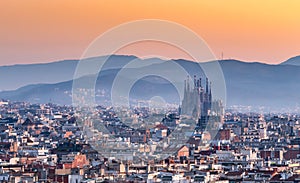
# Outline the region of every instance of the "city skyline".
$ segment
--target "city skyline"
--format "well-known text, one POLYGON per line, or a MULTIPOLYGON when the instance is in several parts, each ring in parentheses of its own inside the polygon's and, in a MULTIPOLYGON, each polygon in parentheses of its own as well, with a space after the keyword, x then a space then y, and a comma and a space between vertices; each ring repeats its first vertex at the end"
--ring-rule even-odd
POLYGON ((233 182, 300 183, 300 52, 299 48, 300 36, 299 12, 300 1, 293 0, 287 1, 280 0, 268 1, 249 0, 205 1, 159 1, 117 0, 107 1, 91 0, 27 1, 12 0, 0 2, 0 79, 0 183, 132 183, 139 182, 147 183, 229 183, 233 182))

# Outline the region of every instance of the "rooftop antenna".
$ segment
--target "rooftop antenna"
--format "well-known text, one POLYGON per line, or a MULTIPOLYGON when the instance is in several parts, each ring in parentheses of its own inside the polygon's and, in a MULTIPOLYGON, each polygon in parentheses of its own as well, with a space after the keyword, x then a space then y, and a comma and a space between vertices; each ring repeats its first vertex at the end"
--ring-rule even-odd
POLYGON ((222 51, 221 53, 221 60, 225 59, 222 57, 224 56, 222 51))

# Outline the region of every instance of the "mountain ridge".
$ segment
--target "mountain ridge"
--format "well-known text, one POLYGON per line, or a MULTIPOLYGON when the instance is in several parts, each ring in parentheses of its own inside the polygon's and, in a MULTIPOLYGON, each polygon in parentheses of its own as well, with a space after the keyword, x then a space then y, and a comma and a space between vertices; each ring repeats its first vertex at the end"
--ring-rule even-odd
MULTIPOLYGON (((298 92, 300 89, 298 82, 300 78, 300 67, 298 66, 281 64, 275 65, 256 62, 244 62, 232 59, 227 59, 218 61, 219 62, 223 72, 226 84, 227 92, 227 105, 263 106, 281 108, 297 106, 300 99, 298 92)), ((51 98, 53 102, 59 102, 68 99, 65 104, 70 104, 71 100, 69 91, 72 86, 72 80, 70 80, 49 84, 30 85, 11 91, 0 92, 0 98, 3 98, 13 100, 41 102, 49 102, 50 98, 51 98)), ((153 92, 166 91, 174 97, 176 93, 172 91, 171 85, 167 83, 152 82, 148 82, 152 80, 141 79, 140 85, 136 85, 136 96, 150 96, 154 94, 146 91, 142 86, 143 84, 150 87, 153 92), (158 90, 154 90, 156 86, 158 90)), ((123 61, 126 57, 129 61, 131 58, 124 56, 117 56, 116 58, 123 60, 122 63, 118 63, 117 65, 107 65, 106 70, 99 74, 98 81, 106 87, 109 88, 120 68, 117 67, 126 65, 127 61, 123 61)), ((194 62, 181 59, 174 59, 176 60, 171 60, 192 71, 197 69, 194 62)), ((154 65, 148 66, 142 69, 164 69, 162 72, 168 71, 166 67, 162 65, 167 60, 161 60, 161 63, 154 65)), ((128 72, 135 72, 134 68, 128 68, 128 72)))
POLYGON ((300 55, 298 56, 296 56, 292 57, 285 61, 280 64, 282 65, 289 65, 300 66, 300 55))

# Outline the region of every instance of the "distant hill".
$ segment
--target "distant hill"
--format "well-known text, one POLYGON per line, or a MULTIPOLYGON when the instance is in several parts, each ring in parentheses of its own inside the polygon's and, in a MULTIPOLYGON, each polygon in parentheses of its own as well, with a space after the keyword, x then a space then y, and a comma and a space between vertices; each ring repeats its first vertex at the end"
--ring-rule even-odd
POLYGON ((72 79, 78 62, 77 60, 65 60, 56 62, 41 64, 15 65, 9 66, 0 66, 0 90, 13 90, 30 84, 45 83, 56 83, 72 79))
POLYGON ((293 57, 289 59, 288 60, 281 63, 281 65, 293 65, 300 66, 300 56, 296 56, 294 57, 293 57))
MULTIPOLYGON (((60 82, 67 81, 73 79, 74 73, 78 64, 79 60, 62 60, 64 61, 50 62, 52 63, 34 64, 15 65, 7 66, 0 66, 0 91, 14 90, 27 85, 34 84, 41 84, 39 83, 48 84, 52 84, 60 82)), ((127 61, 137 57, 131 56, 122 56, 114 55, 110 57, 111 61, 109 65, 110 68, 119 67, 127 63, 127 61)), ((88 62, 93 62, 96 60, 101 62, 107 57, 103 56, 102 57, 90 58, 84 60, 88 62)))
MULTIPOLYGON (((257 107, 264 106, 271 110, 275 109, 279 111, 283 111, 289 108, 295 108, 300 102, 300 86, 299 82, 300 78, 300 66, 287 64, 271 65, 260 63, 248 63, 235 60, 223 60, 218 62, 220 63, 225 78, 227 93, 227 106, 235 105, 252 106, 257 107)), ((12 100, 36 102, 40 103, 49 102, 49 101, 61 104, 71 104, 71 96, 72 80, 60 82, 50 84, 35 84, 22 87, 16 90, 0 92, 0 98, 12 100)), ((143 78, 135 84, 132 90, 131 95, 136 98, 149 98, 158 94, 162 96, 165 100, 173 102, 179 102, 174 100, 178 99, 178 95, 173 86, 168 81, 152 76, 154 77, 143 78)), ((115 56, 105 67, 106 69, 99 74, 97 82, 96 89, 105 91, 108 97, 97 97, 98 102, 102 102, 110 97, 111 84, 122 67, 128 63, 134 57, 122 56, 115 56), (116 66, 116 60, 121 60, 116 66)), ((157 59, 149 59, 145 61, 151 62, 155 60, 155 64, 150 64, 144 67, 134 68, 127 68, 128 72, 143 72, 148 70, 157 69, 162 72, 169 72, 169 74, 175 74, 165 65, 169 62, 176 62, 188 70, 192 72, 199 70, 194 62, 183 60, 174 60, 168 61, 157 59), (161 60, 158 64, 156 60, 161 60)), ((88 76, 79 79, 88 81, 88 76)), ((126 84, 126 78, 131 76, 120 76, 124 78, 126 84)), ((15 79, 9 79, 10 82, 15 82, 15 79)))
POLYGON ((299 96, 300 86, 299 82, 300 76, 300 67, 291 65, 271 65, 259 63, 247 63, 234 60, 225 60, 220 62, 225 78, 227 90, 227 95, 228 105, 239 105, 264 106, 275 109, 288 108, 292 108, 299 104, 300 100, 300 94, 299 96))

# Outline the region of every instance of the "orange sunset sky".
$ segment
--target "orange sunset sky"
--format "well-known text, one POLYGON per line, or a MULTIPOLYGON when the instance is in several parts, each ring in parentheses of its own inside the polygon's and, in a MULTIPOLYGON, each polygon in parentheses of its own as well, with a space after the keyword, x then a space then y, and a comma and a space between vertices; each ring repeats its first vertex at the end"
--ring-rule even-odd
MULTIPOLYGON (((125 22, 144 19, 162 19, 176 22, 185 26, 195 32, 204 39, 218 58, 224 52, 224 58, 233 58, 245 61, 257 61, 275 64, 279 63, 293 56, 300 55, 300 1, 296 0, 222 0, 192 0, 188 1, 180 0, 169 1, 165 0, 155 1, 139 0, 44 0, 1 0, 0 5, 0 21, 1 25, 0 34, 0 65, 7 65, 23 63, 36 63, 47 62, 65 59, 78 59, 87 47, 97 36, 111 28, 125 22)), ((121 49, 119 54, 142 54, 143 50, 135 50, 141 46, 121 49)), ((167 56, 177 58, 182 56, 178 54, 167 53, 167 56)), ((151 49, 151 44, 147 43, 144 47, 151 49)), ((171 52, 172 49, 166 48, 166 52, 171 52)), ((153 49, 157 48, 154 43, 153 49)))

